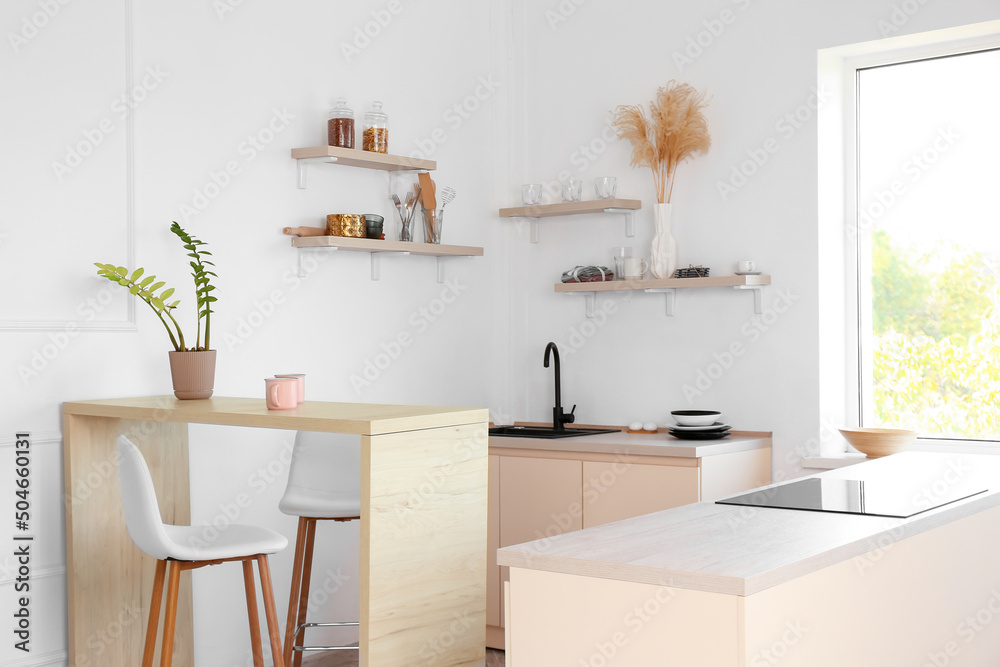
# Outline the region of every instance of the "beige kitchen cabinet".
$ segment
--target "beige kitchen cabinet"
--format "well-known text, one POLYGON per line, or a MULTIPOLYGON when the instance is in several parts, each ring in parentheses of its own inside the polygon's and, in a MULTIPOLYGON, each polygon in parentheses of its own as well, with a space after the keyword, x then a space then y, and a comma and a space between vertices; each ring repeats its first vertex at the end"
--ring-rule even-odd
MULTIPOLYGON (((504 649, 504 626, 503 585, 509 578, 508 568, 497 565, 496 546, 506 547, 736 493, 770 483, 771 433, 734 433, 731 438, 715 443, 696 443, 667 440, 660 436, 619 433, 554 441, 490 437, 489 548, 487 598, 487 647, 504 649)), ((545 542, 541 542, 538 550, 543 553, 545 542)))
MULTIPOLYGON (((498 525, 490 527, 488 534, 497 536, 499 547, 514 545, 582 528, 582 461, 577 460, 528 456, 491 456, 490 461, 498 464, 491 469, 490 501, 496 500, 497 513, 489 513, 490 520, 496 520, 498 525)), ((507 568, 497 567, 495 549, 491 545, 492 553, 488 562, 487 617, 497 622, 487 621, 487 646, 503 646, 503 617, 502 586, 508 577, 507 568)))
POLYGON ((586 528, 688 504, 699 499, 699 471, 696 460, 691 460, 690 466, 667 465, 650 465, 635 462, 638 457, 622 457, 614 462, 583 461, 583 527, 586 528))

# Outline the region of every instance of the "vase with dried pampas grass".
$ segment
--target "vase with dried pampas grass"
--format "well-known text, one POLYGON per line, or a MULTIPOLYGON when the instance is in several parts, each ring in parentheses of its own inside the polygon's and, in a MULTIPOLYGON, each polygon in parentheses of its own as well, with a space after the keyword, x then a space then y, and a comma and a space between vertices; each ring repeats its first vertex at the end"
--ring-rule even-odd
POLYGON ((620 139, 628 140, 632 147, 631 166, 651 168, 658 202, 654 209, 655 233, 651 250, 650 270, 656 278, 667 278, 672 276, 677 264, 676 242, 672 234, 672 211, 671 198, 677 169, 680 164, 697 153, 706 153, 711 143, 703 110, 707 105, 704 93, 696 91, 690 84, 672 81, 658 89, 656 97, 650 104, 649 118, 641 105, 623 105, 616 108, 613 123, 620 139))

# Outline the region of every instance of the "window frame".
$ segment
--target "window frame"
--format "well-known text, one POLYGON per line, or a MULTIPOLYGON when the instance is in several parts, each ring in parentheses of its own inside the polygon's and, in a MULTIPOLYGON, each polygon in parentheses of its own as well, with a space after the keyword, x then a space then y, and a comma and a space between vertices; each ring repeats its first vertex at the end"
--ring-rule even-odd
MULTIPOLYGON (((859 425, 862 412, 861 383, 864 379, 862 353, 864 294, 860 288, 861 254, 866 248, 856 240, 858 204, 858 91, 859 71, 869 68, 1000 48, 1000 24, 1000 20, 819 50, 817 54, 817 82, 820 89, 829 94, 829 101, 818 109, 818 200, 819 372, 820 417, 823 424, 859 425)), ((1000 442, 988 440, 929 438, 921 437, 914 449, 1000 453, 1000 442)), ((821 429, 820 457, 839 457, 854 450, 828 429, 821 429)))

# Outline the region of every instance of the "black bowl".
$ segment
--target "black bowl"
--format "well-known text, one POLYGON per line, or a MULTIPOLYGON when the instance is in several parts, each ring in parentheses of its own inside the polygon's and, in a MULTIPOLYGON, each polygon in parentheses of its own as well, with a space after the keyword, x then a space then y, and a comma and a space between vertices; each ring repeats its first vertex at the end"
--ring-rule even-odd
POLYGON ((383 233, 384 217, 376 214, 365 214, 366 222, 366 236, 370 239, 379 239, 383 233))

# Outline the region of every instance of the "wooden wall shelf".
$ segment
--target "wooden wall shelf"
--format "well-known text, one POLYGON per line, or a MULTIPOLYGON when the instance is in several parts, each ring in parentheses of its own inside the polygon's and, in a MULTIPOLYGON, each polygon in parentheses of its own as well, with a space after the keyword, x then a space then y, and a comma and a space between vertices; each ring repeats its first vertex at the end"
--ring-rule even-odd
POLYGON ((626 223, 626 236, 631 237, 635 236, 634 221, 634 212, 640 209, 642 205, 641 200, 612 198, 574 202, 565 202, 506 208, 499 209, 499 216, 503 218, 523 218, 531 220, 531 243, 539 243, 538 219, 547 217, 599 213, 624 214, 626 223))
POLYGON ((558 283, 553 287, 557 293, 581 294, 585 296, 587 317, 593 317, 596 298, 598 292, 639 291, 650 293, 662 293, 666 295, 666 314, 670 316, 674 315, 674 303, 677 289, 688 289, 712 287, 732 287, 739 290, 751 290, 754 295, 755 312, 759 314, 763 312, 763 289, 771 283, 771 275, 734 275, 699 278, 677 278, 574 283, 558 283))
POLYGON ((436 169, 436 161, 374 152, 328 146, 293 148, 290 155, 298 161, 298 187, 304 190, 306 186, 305 165, 310 162, 335 164, 390 172, 395 171, 431 171, 436 169))
POLYGON ((451 257, 467 257, 484 256, 483 247, 450 245, 330 236, 292 237, 292 246, 299 249, 299 275, 304 278, 304 272, 301 260, 301 250, 307 248, 371 253, 371 280, 380 280, 379 265, 380 257, 384 254, 433 256, 437 258, 437 282, 444 282, 443 259, 451 257))

